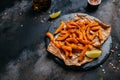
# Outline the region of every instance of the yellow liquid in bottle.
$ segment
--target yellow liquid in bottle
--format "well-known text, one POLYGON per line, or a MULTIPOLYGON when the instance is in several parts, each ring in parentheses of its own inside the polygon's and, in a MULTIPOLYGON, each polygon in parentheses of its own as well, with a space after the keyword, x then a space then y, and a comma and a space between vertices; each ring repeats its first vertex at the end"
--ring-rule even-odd
POLYGON ((51 0, 33 0, 33 5, 34 11, 39 11, 43 10, 44 11, 48 9, 51 3, 51 0))

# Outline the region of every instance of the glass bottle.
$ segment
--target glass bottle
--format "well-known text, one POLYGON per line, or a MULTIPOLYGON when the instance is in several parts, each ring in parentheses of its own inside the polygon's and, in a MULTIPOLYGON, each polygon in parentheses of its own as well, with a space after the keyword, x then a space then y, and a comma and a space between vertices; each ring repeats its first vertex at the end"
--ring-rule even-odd
POLYGON ((43 11, 47 10, 50 6, 51 4, 51 0, 33 0, 33 7, 34 11, 43 11))

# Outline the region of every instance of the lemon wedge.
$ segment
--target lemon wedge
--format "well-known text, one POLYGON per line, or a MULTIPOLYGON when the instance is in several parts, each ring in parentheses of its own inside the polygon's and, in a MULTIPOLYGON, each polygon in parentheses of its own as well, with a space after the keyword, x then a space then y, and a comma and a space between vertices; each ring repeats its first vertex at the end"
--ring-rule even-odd
POLYGON ((93 50, 89 51, 85 51, 87 52, 85 53, 87 57, 92 58, 98 58, 102 53, 102 51, 100 50, 93 50))
POLYGON ((53 14, 49 15, 51 19, 52 18, 53 19, 58 17, 59 15, 60 17, 61 11, 57 11, 59 12, 51 13, 53 14))

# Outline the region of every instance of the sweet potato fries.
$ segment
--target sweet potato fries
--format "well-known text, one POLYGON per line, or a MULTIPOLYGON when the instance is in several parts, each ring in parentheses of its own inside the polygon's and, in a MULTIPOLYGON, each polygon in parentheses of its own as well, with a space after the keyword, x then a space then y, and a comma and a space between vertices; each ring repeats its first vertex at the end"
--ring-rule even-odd
POLYGON ((85 18, 86 19, 75 19, 67 21, 68 22, 61 21, 60 25, 56 30, 54 33, 55 37, 54 37, 52 33, 48 32, 47 31, 46 36, 50 39, 50 43, 51 42, 61 51, 62 55, 65 55, 65 60, 70 59, 75 55, 78 57, 76 57, 78 61, 79 62, 80 62, 84 60, 86 51, 92 50, 98 48, 100 48, 100 46, 103 42, 104 37, 103 35, 103 31, 104 31, 102 27, 102 25, 100 25, 99 21, 94 21, 96 20, 90 21, 89 19, 85 18), (95 40, 96 38, 98 43, 99 41, 99 45, 94 45, 96 44, 95 40))

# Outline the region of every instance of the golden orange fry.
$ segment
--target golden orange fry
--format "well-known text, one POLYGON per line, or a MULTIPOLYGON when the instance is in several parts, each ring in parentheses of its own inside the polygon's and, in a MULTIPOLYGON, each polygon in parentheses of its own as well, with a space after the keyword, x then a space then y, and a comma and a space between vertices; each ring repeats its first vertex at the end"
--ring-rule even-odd
POLYGON ((102 39, 103 40, 102 34, 102 30, 99 30, 98 33, 99 35, 98 36, 101 42, 102 39))
POLYGON ((52 34, 53 33, 47 32, 46 35, 50 40, 52 43, 54 39, 54 38, 52 34))
POLYGON ((57 48, 58 46, 59 50, 63 44, 59 41, 55 41, 54 43, 57 48))
POLYGON ((76 49, 81 50, 85 48, 82 46, 77 45, 73 44, 71 44, 70 47, 74 48, 72 49, 76 49))
POLYGON ((100 29, 100 27, 98 26, 94 27, 92 27, 91 30, 96 31, 100 29))
POLYGON ((62 48, 64 50, 72 51, 72 48, 69 46, 67 46, 63 45, 62 48))
POLYGON ((83 38, 86 42, 87 40, 87 38, 85 32, 83 32, 83 38))
POLYGON ((90 44, 94 44, 94 42, 86 41, 79 38, 78 37, 78 41, 82 44, 86 44, 84 45, 90 44))
POLYGON ((97 36, 98 32, 98 31, 94 33, 91 38, 92 40, 97 36))
POLYGON ((90 24, 90 22, 87 18, 86 20, 85 18, 84 23, 86 25, 90 24))
POLYGON ((59 36, 61 36, 61 37, 66 35, 67 33, 68 35, 68 31, 64 30, 61 31, 59 36))
POLYGON ((87 52, 88 45, 86 45, 83 50, 80 54, 78 60, 81 61, 82 61, 85 55, 86 50, 87 52))
POLYGON ((100 25, 96 22, 93 22, 88 25, 90 27, 98 26, 100 25))
POLYGON ((69 56, 69 51, 65 50, 64 49, 66 60, 69 56))
POLYGON ((78 40, 74 38, 67 38, 66 41, 69 42, 74 43, 78 43, 78 40))
POLYGON ((78 38, 83 39, 83 35, 82 32, 81 32, 77 30, 76 33, 78 37, 78 38))
POLYGON ((71 25, 69 24, 71 23, 66 23, 67 30, 68 29, 73 29, 77 27, 73 25, 71 25))
POLYGON ((62 48, 65 53, 66 59, 70 56, 72 56, 72 48, 69 46, 62 46, 62 48))
POLYGON ((91 40, 90 29, 90 27, 88 27, 86 32, 86 36, 89 41, 91 40))
POLYGON ((77 30, 73 29, 68 29, 68 31, 71 33, 73 33, 77 30))
POLYGON ((88 45, 88 49, 91 50, 93 49, 93 46, 92 45, 88 45))
POLYGON ((61 37, 58 37, 54 40, 61 41, 62 41, 66 39, 69 35, 67 32, 65 35, 61 37))
POLYGON ((77 37, 75 33, 73 33, 72 36, 74 38, 76 38, 77 37))
POLYGON ((63 28, 65 26, 65 22, 62 21, 60 25, 54 33, 55 34, 59 33, 63 28))

